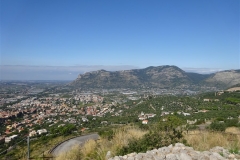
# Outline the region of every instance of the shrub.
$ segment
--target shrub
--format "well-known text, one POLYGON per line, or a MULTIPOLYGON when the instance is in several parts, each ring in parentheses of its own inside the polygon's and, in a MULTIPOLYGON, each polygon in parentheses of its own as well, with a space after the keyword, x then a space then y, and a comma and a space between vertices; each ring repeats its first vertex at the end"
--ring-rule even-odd
POLYGON ((196 121, 195 125, 199 125, 205 123, 204 119, 199 119, 201 120, 197 120, 197 123, 196 121))
POLYGON ((167 120, 163 122, 162 120, 159 124, 159 129, 163 131, 170 131, 172 129, 182 125, 183 124, 184 124, 182 119, 174 115, 170 115, 168 116, 165 118, 163 118, 167 120))
POLYGON ((235 154, 239 154, 239 148, 236 142, 230 146, 229 152, 235 154))
POLYGON ((105 139, 111 140, 113 137, 114 133, 112 129, 108 129, 110 130, 102 130, 98 132, 99 134, 102 138, 107 138, 105 139))
POLYGON ((226 120, 226 126, 229 127, 237 127, 238 125, 238 119, 228 119, 230 120, 226 120))
POLYGON ((162 146, 167 146, 174 143, 179 142, 180 140, 183 136, 181 131, 178 131, 174 129, 172 131, 168 133, 156 131, 151 131, 143 136, 144 137, 138 140, 136 139, 132 139, 127 146, 125 146, 118 150, 117 155, 124 155, 133 152, 146 152, 147 150, 151 150, 157 148, 164 147, 162 146))
POLYGON ((189 125, 188 128, 188 130, 196 130, 198 127, 195 125, 189 125))
POLYGON ((214 122, 210 124, 210 129, 214 130, 215 131, 225 131, 226 127, 226 125, 224 123, 214 122))
POLYGON ((215 119, 218 121, 222 121, 226 120, 222 117, 219 117, 215 119))

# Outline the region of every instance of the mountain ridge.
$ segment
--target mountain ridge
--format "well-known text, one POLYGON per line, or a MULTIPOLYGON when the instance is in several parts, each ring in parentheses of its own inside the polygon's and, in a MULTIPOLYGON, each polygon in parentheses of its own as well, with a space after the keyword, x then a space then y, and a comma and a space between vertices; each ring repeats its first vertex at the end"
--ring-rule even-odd
POLYGON ((215 86, 220 88, 224 88, 240 83, 240 70, 230 70, 222 71, 210 74, 201 74, 197 73, 187 72, 174 65, 164 65, 162 66, 150 66, 146 68, 141 69, 137 69, 116 71, 107 71, 102 69, 100 70, 88 72, 79 75, 76 80, 75 80, 69 85, 84 88, 140 88, 138 87, 147 88, 167 88, 180 87, 186 85, 200 85, 215 86))

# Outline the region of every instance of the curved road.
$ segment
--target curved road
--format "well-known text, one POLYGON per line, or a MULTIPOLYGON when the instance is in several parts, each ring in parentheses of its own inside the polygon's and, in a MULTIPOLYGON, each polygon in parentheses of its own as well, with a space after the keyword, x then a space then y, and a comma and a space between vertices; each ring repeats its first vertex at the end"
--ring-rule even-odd
POLYGON ((85 142, 90 139, 96 140, 100 137, 99 136, 98 134, 89 134, 91 135, 87 135, 74 138, 66 141, 62 143, 58 146, 51 152, 54 156, 58 156, 61 153, 69 151, 73 146, 77 145, 81 145, 85 142))

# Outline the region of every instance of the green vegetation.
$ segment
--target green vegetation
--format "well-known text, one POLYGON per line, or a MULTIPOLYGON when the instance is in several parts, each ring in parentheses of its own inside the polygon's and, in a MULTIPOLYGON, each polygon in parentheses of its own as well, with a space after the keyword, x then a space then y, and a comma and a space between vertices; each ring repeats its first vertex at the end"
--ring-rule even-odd
MULTIPOLYGON (((115 112, 109 112, 101 117, 97 117, 89 115, 85 116, 88 120, 88 122, 77 123, 73 125, 63 121, 61 118, 73 118, 77 120, 81 119, 82 115, 65 115, 61 117, 56 116, 57 124, 53 124, 53 122, 33 126, 34 130, 45 128, 49 131, 47 135, 42 135, 34 137, 36 139, 31 142, 32 147, 33 157, 38 157, 42 152, 50 149, 55 144, 64 139, 82 134, 81 129, 86 128, 85 133, 98 132, 101 137, 101 142, 91 142, 94 150, 88 154, 84 154, 85 150, 78 148, 79 151, 76 157, 87 157, 91 159, 95 159, 99 156, 106 156, 106 151, 111 150, 116 155, 122 155, 133 152, 144 152, 153 148, 157 148, 178 142, 185 142, 192 146, 196 143, 194 140, 184 137, 184 133, 187 131, 198 130, 200 125, 205 125, 205 127, 215 133, 219 133, 219 137, 222 136, 220 132, 224 132, 228 127, 240 127, 239 122, 240 108, 240 94, 237 92, 230 93, 226 92, 220 95, 216 95, 215 93, 207 93, 194 96, 175 96, 171 95, 151 96, 137 100, 127 100, 122 103, 116 103, 109 108, 115 112), (148 124, 144 125, 138 116, 143 112, 145 114, 156 114, 156 116, 148 119, 148 124), (131 132, 131 135, 126 142, 122 140, 116 139, 131 132), (133 136, 133 130, 137 132, 141 136, 133 136), (187 120, 196 122, 192 124, 187 124, 187 120), (111 146, 110 142, 119 144, 115 146, 111 146), (209 99, 209 101, 204 101, 204 99, 209 99), (66 124, 63 126, 58 126, 61 124, 66 124)), ((24 155, 26 150, 26 143, 25 141, 18 144, 16 148, 5 155, 6 156, 17 159, 24 155)), ((89 106, 91 106, 95 103, 89 102, 86 104, 82 102, 76 104, 76 100, 68 100, 70 106, 75 105, 80 108, 85 109, 89 106)), ((103 104, 111 104, 117 96, 113 94, 105 97, 103 104)), ((7 144, 1 144, 1 151, 3 151, 21 140, 19 138, 7 144)), ((231 152, 235 153, 239 146, 239 144, 230 146, 231 152)), ((30 128, 27 128, 20 133, 21 137, 26 136, 30 128)), ((126 99, 127 95, 123 95, 116 98, 122 99, 126 99)), ((5 127, 0 126, 0 131, 4 132, 5 127)), ((209 135, 205 135, 202 140, 209 138, 210 132, 209 135)), ((70 94, 65 94, 64 97, 70 97, 70 94)), ((100 110, 100 106, 96 109, 100 110)), ((196 141, 198 137, 194 137, 196 141)), ((211 145, 216 144, 215 141, 211 145)), ((2 154, 0 158, 4 157, 2 154)))
POLYGON ((229 148, 229 152, 235 154, 239 154, 240 150, 240 148, 237 142, 236 142, 232 144, 230 150, 229 148))
POLYGON ((239 97, 230 97, 226 98, 226 101, 233 104, 236 104, 240 103, 240 94, 239 97))
POLYGON ((214 122, 210 124, 210 129, 217 131, 225 131, 226 127, 226 125, 222 123, 216 122, 214 122))
POLYGON ((71 133, 77 129, 75 125, 71 124, 68 124, 68 125, 57 127, 59 128, 52 128, 51 130, 51 134, 54 135, 59 134, 64 136, 71 135, 71 133))
MULTIPOLYGON (((140 139, 136 139, 134 138, 131 140, 129 142, 127 146, 124 146, 118 150, 117 155, 125 155, 129 153, 135 152, 139 153, 140 152, 146 152, 147 150, 151 150, 157 148, 158 148, 179 142, 183 142, 182 136, 182 131, 176 130, 177 129, 172 127, 167 129, 169 130, 166 132, 162 131, 157 129, 151 130, 140 139)), ((177 122, 175 121, 171 121, 176 124, 177 122)))

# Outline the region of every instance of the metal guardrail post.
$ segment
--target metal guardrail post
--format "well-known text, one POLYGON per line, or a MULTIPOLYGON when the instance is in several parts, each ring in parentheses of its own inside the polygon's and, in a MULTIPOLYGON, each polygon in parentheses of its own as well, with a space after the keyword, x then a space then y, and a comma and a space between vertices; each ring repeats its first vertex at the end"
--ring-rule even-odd
POLYGON ((28 135, 27 140, 28 151, 27 154, 27 160, 30 160, 30 140, 28 135))

